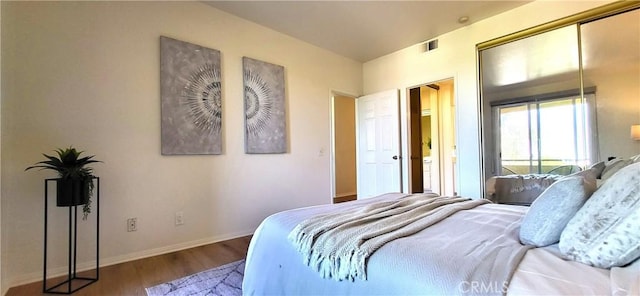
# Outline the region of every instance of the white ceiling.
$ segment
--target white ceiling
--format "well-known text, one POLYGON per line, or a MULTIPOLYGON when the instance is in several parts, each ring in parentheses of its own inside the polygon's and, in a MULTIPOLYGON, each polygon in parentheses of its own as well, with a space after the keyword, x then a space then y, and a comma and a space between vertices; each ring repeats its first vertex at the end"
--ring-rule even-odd
POLYGON ((208 4, 219 9, 341 55, 362 62, 368 61, 421 42, 430 40, 440 35, 525 4, 529 1, 401 1, 204 1, 208 4), (470 20, 464 24, 457 23, 461 16, 467 16, 470 20))

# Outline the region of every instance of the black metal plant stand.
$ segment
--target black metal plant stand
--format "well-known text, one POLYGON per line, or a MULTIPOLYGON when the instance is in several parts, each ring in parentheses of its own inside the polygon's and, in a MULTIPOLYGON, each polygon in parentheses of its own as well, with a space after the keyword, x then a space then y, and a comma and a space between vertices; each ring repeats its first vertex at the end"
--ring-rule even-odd
MULTIPOLYGON (((71 294, 97 281, 99 277, 99 230, 100 180, 97 176, 92 178, 97 182, 94 190, 95 194, 96 233, 95 268, 93 271, 94 277, 88 276, 79 276, 76 268, 77 260, 77 238, 78 206, 70 206, 68 210, 68 271, 66 277, 63 277, 61 282, 55 283, 50 287, 47 287, 47 252, 48 232, 47 228, 48 218, 48 182, 59 180, 57 178, 45 179, 45 202, 44 225, 44 261, 43 284, 43 293, 64 294, 71 294)), ((91 273, 91 270, 87 271, 86 270, 81 273, 86 274, 91 273)))

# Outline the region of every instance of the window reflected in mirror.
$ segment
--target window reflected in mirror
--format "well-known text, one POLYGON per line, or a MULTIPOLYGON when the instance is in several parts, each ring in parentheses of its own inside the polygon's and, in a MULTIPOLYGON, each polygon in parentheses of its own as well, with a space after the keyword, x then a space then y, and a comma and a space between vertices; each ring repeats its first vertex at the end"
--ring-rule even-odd
POLYGON ((593 121, 594 114, 590 111, 589 103, 594 95, 586 95, 592 98, 584 100, 579 96, 550 99, 544 101, 497 105, 492 107, 494 115, 497 120, 496 145, 500 154, 496 156, 503 175, 513 174, 548 173, 566 175, 579 171, 593 162, 591 153, 595 148, 592 140, 589 122, 593 121))

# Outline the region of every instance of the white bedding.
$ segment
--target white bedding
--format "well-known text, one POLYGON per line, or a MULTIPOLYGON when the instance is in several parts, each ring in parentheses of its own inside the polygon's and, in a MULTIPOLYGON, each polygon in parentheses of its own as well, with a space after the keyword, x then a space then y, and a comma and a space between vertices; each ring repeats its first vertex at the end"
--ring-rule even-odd
MULTIPOLYGON (((393 199, 403 195, 397 194, 340 204, 310 207, 282 212, 268 217, 255 232, 248 251, 243 288, 243 295, 414 295, 437 294, 481 294, 503 292, 502 283, 463 282, 455 283, 455 290, 451 291, 451 283, 447 283, 446 274, 465 267, 463 262, 456 261, 456 254, 446 254, 438 259, 446 264, 438 263, 426 252, 432 246, 446 248, 452 232, 446 223, 459 225, 457 231, 483 233, 482 229, 511 223, 520 219, 528 207, 490 204, 480 206, 472 210, 460 212, 429 228, 409 237, 396 240, 384 245, 369 258, 367 269, 367 280, 343 281, 324 279, 316 272, 304 264, 301 256, 286 237, 295 226, 306 218, 340 209, 348 209, 383 200, 393 199)), ((600 294, 628 295, 639 294, 638 287, 640 265, 636 263, 630 267, 607 270, 595 268, 579 263, 566 261, 558 257, 553 247, 529 250, 518 267, 508 288, 503 289, 510 295, 600 294)), ((469 249, 479 248, 491 241, 484 239, 469 243, 469 249)))
POLYGON ((557 244, 548 247, 531 249, 524 257, 512 279, 507 295, 636 295, 640 295, 640 260, 635 262, 628 266, 621 268, 604 269, 592 267, 581 263, 562 259, 557 244))
MULTIPOLYGON (((490 202, 486 200, 475 200, 459 197, 442 197, 435 194, 415 194, 403 197, 397 200, 382 202, 362 207, 349 211, 343 211, 312 217, 297 225, 288 237, 303 257, 306 265, 321 273, 324 278, 333 278, 337 280, 366 280, 366 266, 367 258, 383 245, 396 239, 408 237, 436 224, 459 211, 471 209, 490 202)), ((471 271, 483 274, 493 274, 507 277, 514 271, 516 264, 501 265, 513 267, 501 269, 499 273, 494 265, 482 263, 472 267, 471 271)), ((494 254, 495 249, 487 248, 485 253, 468 255, 476 257, 488 257, 486 253, 494 254)), ((523 256, 527 248, 512 248, 513 253, 520 253, 517 262, 523 256)), ((452 243, 451 247, 465 244, 466 238, 462 235, 456 238, 463 243, 457 244, 452 243)), ((502 232, 496 232, 495 237, 501 236, 502 232)), ((511 243, 507 237, 507 244, 511 243)), ((468 251, 465 247, 462 251, 468 251)))

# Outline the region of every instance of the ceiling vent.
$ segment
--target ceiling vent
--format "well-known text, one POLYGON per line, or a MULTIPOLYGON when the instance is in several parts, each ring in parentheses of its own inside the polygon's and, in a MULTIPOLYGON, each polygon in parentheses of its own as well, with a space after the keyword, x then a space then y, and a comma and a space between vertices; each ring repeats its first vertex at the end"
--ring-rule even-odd
POLYGON ((435 40, 426 41, 428 42, 424 43, 424 52, 427 52, 432 51, 438 48, 438 39, 433 39, 435 40))

